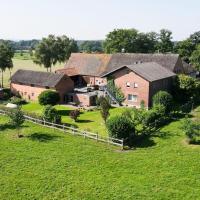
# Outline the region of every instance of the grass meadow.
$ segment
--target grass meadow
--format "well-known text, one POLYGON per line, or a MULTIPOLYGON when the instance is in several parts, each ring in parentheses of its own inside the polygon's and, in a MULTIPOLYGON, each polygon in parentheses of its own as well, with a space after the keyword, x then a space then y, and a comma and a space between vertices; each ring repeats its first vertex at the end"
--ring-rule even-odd
POLYGON ((188 145, 185 141, 184 133, 180 129, 181 121, 174 122, 164 127, 159 134, 147 139, 134 150, 128 151, 121 151, 117 148, 101 143, 77 136, 73 136, 57 131, 26 122, 21 132, 25 136, 22 138, 16 138, 16 130, 9 125, 7 117, 0 116, 0 194, 0 200, 15 199, 71 199, 76 200, 83 199, 87 200, 102 199, 167 199, 199 199, 200 191, 200 147, 188 145))
MULTIPOLYGON (((72 126, 78 128, 82 130, 86 130, 94 133, 98 133, 102 135, 103 136, 108 136, 107 130, 106 129, 105 124, 102 118, 99 110, 89 111, 85 111, 81 112, 80 116, 76 122, 70 118, 69 114, 70 112, 73 108, 62 105, 56 105, 55 107, 58 111, 59 113, 62 117, 62 122, 68 124, 66 125, 72 126)), ((35 102, 30 102, 22 106, 22 110, 26 112, 31 112, 40 115, 42 115, 43 109, 44 111, 44 106, 41 106, 39 103, 35 102)), ((113 116, 122 113, 125 109, 126 108, 112 108, 110 111, 110 115, 113 116)))

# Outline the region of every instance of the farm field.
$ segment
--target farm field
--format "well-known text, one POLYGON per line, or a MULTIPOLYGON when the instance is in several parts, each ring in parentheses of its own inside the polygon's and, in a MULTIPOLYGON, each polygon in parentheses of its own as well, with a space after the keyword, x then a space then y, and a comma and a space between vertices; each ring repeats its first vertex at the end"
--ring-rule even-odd
POLYGON ((16 131, 8 124, 8 118, 0 116, 0 184, 0 199, 85 199, 89 200, 98 199, 193 199, 199 199, 200 191, 199 187, 200 183, 200 147, 196 146, 190 146, 185 143, 185 138, 184 134, 180 129, 181 121, 174 122, 164 127, 159 134, 145 141, 134 150, 128 151, 121 151, 114 147, 79 137, 66 134, 26 122, 21 132, 25 136, 22 138, 16 138, 16 131))
MULTIPOLYGON (((56 105, 55 108, 60 112, 58 113, 62 115, 62 122, 67 124, 81 129, 84 130, 90 131, 94 133, 98 133, 104 136, 107 136, 107 131, 99 110, 91 111, 86 111, 82 112, 77 122, 74 122, 69 116, 69 112, 73 109, 70 107, 68 107, 60 105, 56 105)), ((23 111, 35 113, 41 115, 44 108, 44 107, 35 102, 36 103, 32 102, 33 103, 29 103, 22 106, 22 109, 23 111)), ((110 115, 112 116, 118 114, 120 114, 126 108, 112 108, 110 111, 110 115)))
MULTIPOLYGON (((18 52, 13 59, 13 64, 14 66, 12 70, 12 74, 16 72, 18 69, 33 70, 42 71, 46 71, 46 69, 42 66, 37 65, 34 63, 33 62, 30 57, 29 54, 25 53, 21 57, 18 52)), ((9 86, 10 80, 9 82, 10 76, 10 72, 11 71, 7 70, 4 73, 4 87, 9 87, 9 86)), ((54 71, 59 68, 62 68, 64 64, 59 64, 54 67, 52 67, 52 71, 54 71)))

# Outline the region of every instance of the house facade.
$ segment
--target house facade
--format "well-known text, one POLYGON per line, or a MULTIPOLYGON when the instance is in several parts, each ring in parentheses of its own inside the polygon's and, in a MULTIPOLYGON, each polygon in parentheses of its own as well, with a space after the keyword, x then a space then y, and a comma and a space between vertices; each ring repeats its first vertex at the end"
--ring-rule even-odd
MULTIPOLYGON (((131 53, 109 54, 95 54, 77 53, 73 53, 66 64, 64 68, 56 71, 56 73, 64 73, 68 75, 74 82, 75 87, 97 86, 101 87, 106 85, 108 77, 112 76, 114 80, 116 86, 120 88, 125 96, 124 105, 131 106, 140 107, 141 101, 144 101, 147 108, 152 105, 152 97, 156 92, 160 90, 164 90, 171 91, 172 84, 174 76, 177 74, 185 73, 182 61, 178 54, 137 54, 131 53), (136 69, 140 69, 142 66, 142 71, 146 72, 147 77, 144 77, 144 74, 138 73, 136 69), (134 66, 131 70, 130 66, 134 66)), ((81 98, 75 98, 75 101, 85 103, 81 100, 82 96, 81 98)))
POLYGON ((125 66, 112 71, 105 74, 103 77, 111 77, 108 79, 113 79, 115 83, 116 86, 119 87, 124 95, 125 99, 123 103, 124 105, 129 106, 133 106, 139 108, 142 102, 144 103, 145 107, 150 107, 152 104, 152 98, 154 94, 161 90, 169 91, 170 92, 172 88, 172 86, 173 80, 176 75, 176 74, 164 68, 160 65, 156 63, 152 62, 146 63, 140 63, 132 65, 125 66))
POLYGON ((40 94, 42 92, 49 89, 54 90, 58 92, 60 96, 60 103, 64 103, 65 94, 74 90, 74 84, 73 82, 67 75, 63 74, 57 74, 46 72, 40 72, 28 70, 18 70, 11 78, 11 85, 10 83, 11 92, 16 95, 20 95, 23 98, 27 100, 33 101, 37 101, 40 94))
POLYGON ((173 80, 176 74, 183 74, 185 73, 182 61, 178 54, 135 54, 131 53, 109 54, 96 54, 76 53, 72 53, 64 68, 58 70, 54 73, 38 72, 19 70, 13 76, 11 80, 11 91, 16 94, 19 93, 24 98, 30 100, 37 100, 38 95, 44 90, 51 89, 58 91, 61 98, 61 103, 72 103, 76 105, 89 106, 94 105, 97 96, 104 95, 109 95, 105 88, 109 79, 112 77, 116 86, 121 89, 125 97, 123 104, 126 106, 140 107, 142 101, 144 102, 146 107, 150 107, 152 103, 152 98, 154 94, 160 90, 164 90, 171 91, 173 80))

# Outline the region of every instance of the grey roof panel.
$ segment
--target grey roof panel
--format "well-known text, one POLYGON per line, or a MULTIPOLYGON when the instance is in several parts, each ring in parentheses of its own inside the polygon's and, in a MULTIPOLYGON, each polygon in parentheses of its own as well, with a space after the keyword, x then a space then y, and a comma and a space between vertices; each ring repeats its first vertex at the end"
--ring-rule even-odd
POLYGON ((59 74, 52 73, 48 72, 43 72, 28 70, 21 70, 21 69, 16 72, 15 73, 11 78, 11 82, 16 83, 26 84, 31 85, 31 84, 44 87, 48 87, 52 88, 56 86, 59 82, 65 75, 61 73, 59 74))

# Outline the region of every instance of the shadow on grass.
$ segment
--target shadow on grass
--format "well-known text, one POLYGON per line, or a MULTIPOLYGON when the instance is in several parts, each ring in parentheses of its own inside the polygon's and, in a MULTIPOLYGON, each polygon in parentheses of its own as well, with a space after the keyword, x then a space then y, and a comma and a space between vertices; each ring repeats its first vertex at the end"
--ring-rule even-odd
POLYGON ((132 148, 146 148, 151 147, 156 145, 155 141, 154 141, 149 134, 149 136, 147 135, 143 135, 145 136, 141 136, 134 139, 134 138, 128 140, 130 141, 127 141, 127 145, 132 148))
POLYGON ((87 123, 94 122, 92 120, 88 120, 78 119, 77 122, 80 123, 87 123))
POLYGON ((39 132, 35 133, 34 133, 28 136, 27 137, 33 141, 45 142, 49 142, 53 140, 56 140, 62 136, 60 136, 47 134, 43 133, 37 133, 39 132))
MULTIPOLYGON (((7 129, 16 129, 15 126, 11 125, 13 124, 7 123, 5 124, 0 124, 0 131, 3 131, 7 129)), ((24 128, 29 126, 24 125, 20 127, 23 128, 24 128)))
POLYGON ((57 110, 57 113, 62 116, 69 116, 69 115, 72 110, 57 110))

